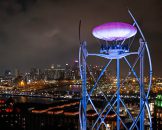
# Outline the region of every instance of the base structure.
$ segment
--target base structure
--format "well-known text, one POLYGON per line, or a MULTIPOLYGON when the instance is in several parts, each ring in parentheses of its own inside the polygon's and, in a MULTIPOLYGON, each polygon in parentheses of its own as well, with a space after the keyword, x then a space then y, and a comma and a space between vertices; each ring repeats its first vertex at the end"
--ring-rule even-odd
MULTIPOLYGON (((106 51, 102 46, 99 54, 95 53, 88 53, 86 47, 86 43, 85 41, 80 44, 79 57, 79 61, 80 73, 82 81, 82 97, 80 103, 79 111, 80 129, 83 130, 91 129, 94 130, 98 130, 102 129, 111 130, 111 125, 107 124, 107 120, 106 118, 110 116, 110 113, 114 112, 116 119, 116 123, 115 128, 118 130, 122 129, 131 130, 144 130, 147 123, 147 128, 152 129, 152 123, 151 116, 148 99, 151 87, 152 77, 152 66, 151 59, 147 43, 143 34, 136 21, 130 11, 128 11, 130 15, 134 22, 133 25, 137 27, 140 35, 139 43, 138 44, 139 46, 137 51, 133 52, 128 51, 128 49, 122 49, 122 46, 117 45, 117 48, 112 49, 111 46, 106 51), (121 87, 124 87, 126 81, 131 74, 133 75, 137 82, 139 89, 139 109, 138 113, 134 116, 134 114, 130 110, 124 101, 120 93, 121 87), (107 96, 100 86, 99 82, 101 78, 104 74, 106 70, 114 59, 116 62, 116 91, 108 98, 107 96), (95 82, 93 86, 89 89, 87 86, 87 70, 89 67, 87 62, 87 58, 94 56, 101 58, 105 58, 108 61, 104 68, 101 71, 97 79, 96 80, 90 71, 90 73, 95 82), (122 60, 128 65, 129 69, 128 75, 121 80, 120 75, 121 75, 120 66, 122 60), (149 75, 147 75, 149 81, 147 85, 145 84, 144 79, 144 56, 148 56, 148 61, 149 75), (98 109, 95 99, 93 95, 96 89, 98 89, 100 94, 102 94, 102 101, 105 103, 98 109), (95 113, 95 117, 93 122, 89 124, 88 113, 89 110, 93 110, 95 113), (137 56, 132 66, 130 62, 129 62, 127 56, 131 57, 133 55, 137 56), (128 119, 122 116, 121 111, 121 107, 123 108, 126 114, 128 119), (136 73, 135 66, 139 65, 139 74, 136 73), (108 51, 110 53, 104 53, 108 51), (148 121, 146 122, 146 117, 148 121)), ((120 43, 120 45, 124 44, 125 40, 120 43)))

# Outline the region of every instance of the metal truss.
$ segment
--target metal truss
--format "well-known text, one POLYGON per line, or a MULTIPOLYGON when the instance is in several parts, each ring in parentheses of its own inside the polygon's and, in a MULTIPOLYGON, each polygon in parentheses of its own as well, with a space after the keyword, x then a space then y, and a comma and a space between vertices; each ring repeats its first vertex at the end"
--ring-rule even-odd
MULTIPOLYGON (((87 130, 87 105, 91 105, 91 106, 97 115, 97 117, 93 123, 89 128, 90 129, 95 130, 99 130, 103 124, 106 130, 110 130, 110 129, 107 125, 105 120, 106 118, 110 113, 112 110, 116 115, 116 130, 120 130, 121 126, 122 125, 124 129, 129 130, 134 130, 132 129, 140 130, 144 130, 144 125, 145 115, 147 111, 149 118, 149 126, 150 130, 152 130, 152 123, 151 116, 148 99, 152 83, 152 66, 150 54, 145 38, 137 22, 131 12, 128 9, 128 12, 131 17, 133 21, 133 26, 136 26, 141 37, 139 40, 139 46, 138 51, 134 52, 130 52, 129 54, 124 56, 125 57, 115 59, 111 59, 104 54, 88 53, 87 49, 86 48, 86 43, 85 41, 81 42, 79 52, 79 63, 80 73, 82 81, 82 97, 80 103, 79 111, 80 129, 83 130, 87 130), (131 74, 133 75, 138 83, 139 87, 140 94, 139 111, 138 115, 134 117, 131 113, 130 111, 121 97, 120 92, 120 88, 124 86, 124 84, 131 74), (112 95, 110 99, 108 99, 106 94, 103 91, 99 84, 99 82, 102 77, 104 73, 110 65, 113 60, 116 60, 116 77, 117 81, 116 86, 117 87, 116 92, 112 95), (106 58, 108 61, 104 68, 102 70, 98 78, 96 80, 92 72, 90 74, 95 82, 92 88, 88 91, 87 88, 87 70, 91 71, 90 70, 89 66, 87 63, 87 57, 91 57, 94 56, 102 58, 106 58), (93 98, 92 100, 92 95, 97 88, 100 92, 104 98, 106 105, 99 112, 95 104, 93 98), (146 53, 148 58, 149 64, 149 79, 148 88, 146 92, 144 89, 144 54, 146 53), (124 80, 120 81, 120 61, 122 60, 128 65, 129 71, 127 75, 125 76, 124 80), (129 120, 131 121, 131 126, 130 124, 129 128, 125 121, 120 114, 120 108, 122 105, 128 115, 129 120), (131 56, 132 55, 137 55, 135 60, 133 64, 131 64, 127 58, 127 56, 131 56), (136 70, 135 72, 135 66, 136 68, 138 61, 139 63, 139 69, 140 73, 138 77, 136 70), (137 123, 140 122, 139 124, 137 123)), ((133 44, 134 38, 130 42, 130 46, 133 44)), ((125 40, 123 40, 120 44, 124 44, 125 40)))

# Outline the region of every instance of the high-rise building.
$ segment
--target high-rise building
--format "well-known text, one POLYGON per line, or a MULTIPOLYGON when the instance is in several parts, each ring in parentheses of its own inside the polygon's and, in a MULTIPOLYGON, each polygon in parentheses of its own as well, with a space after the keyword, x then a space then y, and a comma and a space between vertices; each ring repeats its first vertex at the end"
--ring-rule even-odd
POLYGON ((57 65, 55 69, 54 65, 52 65, 51 68, 47 69, 45 69, 44 76, 45 74, 44 78, 45 76, 45 80, 55 80, 64 79, 65 71, 65 69, 61 68, 61 65, 57 65))
POLYGON ((17 69, 15 69, 15 77, 17 77, 21 75, 19 70, 17 69))
POLYGON ((75 60, 75 61, 72 68, 73 72, 72 70, 74 77, 74 79, 80 79, 79 65, 79 64, 78 60, 75 60))
POLYGON ((37 68, 31 68, 30 74, 31 78, 31 80, 35 80, 33 81, 38 80, 42 79, 42 76, 41 69, 37 68))
POLYGON ((66 64, 65 69, 65 79, 73 79, 73 75, 72 68, 69 64, 66 64))
POLYGON ((4 71, 4 75, 1 79, 1 85, 4 86, 12 86, 13 82, 13 76, 11 72, 12 71, 7 69, 4 71))
POLYGON ((54 75, 52 69, 45 69, 44 72, 44 79, 47 80, 52 80, 54 76, 52 75, 54 75))
POLYGON ((65 69, 61 68, 61 65, 57 65, 57 68, 54 69, 54 78, 55 80, 64 79, 65 69))

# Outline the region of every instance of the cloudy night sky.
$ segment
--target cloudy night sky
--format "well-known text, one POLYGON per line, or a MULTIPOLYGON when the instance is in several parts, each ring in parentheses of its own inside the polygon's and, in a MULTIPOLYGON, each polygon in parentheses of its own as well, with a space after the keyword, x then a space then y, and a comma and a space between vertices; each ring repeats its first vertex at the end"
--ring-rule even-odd
POLYGON ((108 22, 115 21, 121 21, 125 22, 132 23, 132 21, 127 11, 128 7, 133 13, 140 25, 148 42, 149 48, 150 48, 153 65, 153 70, 155 75, 162 76, 162 30, 162 0, 138 0, 134 1, 130 0, 0 0, 0 71, 3 71, 5 69, 13 69, 17 68, 23 70, 27 70, 33 67, 44 68, 53 64, 59 64, 72 63, 78 56, 79 41, 78 40, 78 25, 80 18, 82 21, 81 38, 87 41, 89 47, 93 50, 98 45, 95 39, 92 35, 91 32, 94 26, 108 22))

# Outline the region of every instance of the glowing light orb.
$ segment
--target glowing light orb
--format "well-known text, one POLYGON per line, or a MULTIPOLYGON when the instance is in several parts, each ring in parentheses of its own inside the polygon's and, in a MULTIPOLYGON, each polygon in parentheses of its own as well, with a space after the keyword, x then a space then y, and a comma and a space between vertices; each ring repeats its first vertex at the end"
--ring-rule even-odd
POLYGON ((94 28, 92 32, 93 36, 99 39, 105 40, 108 41, 117 41, 124 40, 133 36, 137 33, 137 29, 133 26, 127 23, 119 22, 108 22, 110 23, 103 24, 98 26, 94 28))
POLYGON ((20 86, 23 87, 25 86, 25 82, 23 80, 20 82, 20 86))

